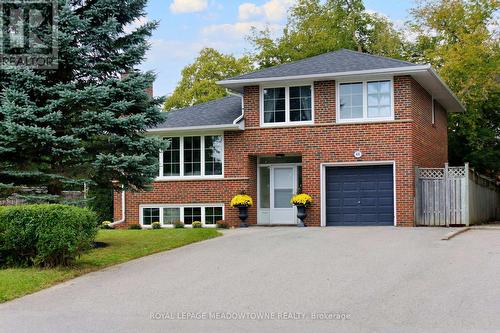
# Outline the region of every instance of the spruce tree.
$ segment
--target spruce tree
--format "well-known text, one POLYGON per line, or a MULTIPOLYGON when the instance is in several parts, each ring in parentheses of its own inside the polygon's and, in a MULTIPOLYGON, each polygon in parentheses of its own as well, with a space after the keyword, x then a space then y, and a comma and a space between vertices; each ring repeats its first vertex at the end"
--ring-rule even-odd
POLYGON ((145 132, 147 128, 160 122, 163 118, 159 106, 164 101, 149 96, 145 91, 154 82, 154 74, 150 72, 141 72, 135 69, 143 60, 149 46, 147 41, 158 22, 149 22, 129 31, 132 24, 145 15, 146 0, 60 0, 59 4, 58 41, 58 65, 56 69, 34 69, 18 66, 0 66, 0 196, 16 192, 22 187, 39 187, 47 189, 47 195, 41 199, 57 201, 63 189, 75 187, 90 181, 95 187, 137 190, 146 188, 158 171, 158 152, 161 146, 160 140, 147 136, 145 132))

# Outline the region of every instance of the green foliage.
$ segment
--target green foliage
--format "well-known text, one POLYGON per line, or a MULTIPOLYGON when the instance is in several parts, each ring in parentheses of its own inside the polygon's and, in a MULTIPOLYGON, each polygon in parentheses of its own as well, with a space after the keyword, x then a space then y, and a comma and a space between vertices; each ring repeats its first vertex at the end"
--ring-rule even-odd
POLYGON ((195 228, 202 228, 202 222, 200 221, 195 221, 192 223, 192 227, 195 228))
POLYGON ((91 248, 98 229, 96 216, 94 212, 84 208, 62 205, 26 205, 19 206, 0 207, 0 265, 9 266, 23 266, 34 265, 48 267, 60 265, 66 265, 73 262, 75 258, 91 248))
POLYGON ((133 69, 143 61, 148 45, 147 41, 158 22, 149 22, 131 32, 125 32, 127 27, 138 18, 145 15, 146 0, 132 0, 118 3, 114 0, 80 1, 59 1, 57 43, 58 47, 59 64, 57 69, 47 70, 0 66, 0 196, 6 196, 24 186, 46 188, 48 193, 44 199, 53 202, 57 202, 62 190, 69 187, 73 188, 91 180, 100 187, 113 188, 112 180, 118 181, 114 186, 124 185, 126 189, 136 190, 145 188, 157 174, 158 151, 162 145, 159 139, 144 136, 146 128, 163 121, 159 106, 164 100, 151 98, 146 92, 156 77, 151 72, 143 73, 133 69), (125 79, 120 76, 125 73, 130 73, 125 79))
POLYGON ((152 226, 152 229, 161 229, 161 225, 160 222, 153 222, 151 226, 152 226))
POLYGON ((175 221, 174 223, 173 221, 174 228, 184 228, 184 223, 181 221, 175 221))
POLYGON ((109 188, 102 188, 91 186, 87 194, 87 207, 95 212, 96 212, 99 221, 113 220, 113 189, 109 188))
POLYGON ((16 268, 0 269, 0 303, 22 296, 89 272, 151 254, 168 250, 196 242, 216 237, 221 235, 217 230, 210 228, 195 230, 176 230, 168 228, 152 232, 140 232, 125 230, 99 230, 96 241, 108 246, 95 248, 76 259, 75 263, 69 267, 61 268, 60 267, 39 269, 35 267, 25 268, 16 268))
POLYGON ((395 58, 400 58, 403 52, 404 44, 400 33, 394 28, 392 23, 386 18, 377 14, 367 12, 361 0, 299 0, 290 10, 287 23, 281 36, 273 40, 269 29, 259 31, 255 30, 248 38, 254 46, 254 58, 260 67, 268 67, 344 48, 395 58))
POLYGON ((101 229, 113 229, 113 227, 111 225, 112 222, 110 221, 103 221, 101 224, 101 229))
POLYGON ((220 220, 216 222, 217 228, 226 229, 230 228, 229 227, 229 223, 223 220, 220 220))
POLYGON ((438 2, 426 1, 412 11, 412 27, 417 38, 413 48, 416 60, 431 63, 438 71, 440 75, 466 106, 466 112, 461 114, 450 114, 449 119, 449 159, 452 164, 462 164, 469 161, 478 171, 494 175, 500 173, 500 84, 498 80, 500 65, 498 18, 499 1, 493 0, 471 1, 467 0, 443 0, 438 2))
POLYGON ((142 228, 142 226, 140 224, 136 223, 137 224, 132 224, 128 225, 128 229, 131 230, 141 230, 142 228))
POLYGON ((164 106, 165 110, 177 109, 205 102, 223 97, 227 95, 226 90, 216 84, 217 81, 244 73, 252 70, 251 62, 249 57, 237 58, 231 55, 225 55, 212 48, 205 48, 200 51, 199 55, 194 62, 183 69, 181 75, 181 79, 171 96, 166 99, 164 106))

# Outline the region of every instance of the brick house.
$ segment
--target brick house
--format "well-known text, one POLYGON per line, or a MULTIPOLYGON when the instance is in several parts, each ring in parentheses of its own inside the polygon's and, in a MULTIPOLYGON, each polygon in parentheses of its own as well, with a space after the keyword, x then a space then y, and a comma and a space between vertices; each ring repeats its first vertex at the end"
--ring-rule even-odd
POLYGON ((232 94, 228 97, 183 109, 170 111, 165 122, 149 130, 149 134, 163 137, 168 143, 168 148, 160 154, 159 176, 154 182, 152 191, 136 193, 114 193, 114 218, 122 225, 137 223, 147 226, 156 220, 167 226, 179 219, 187 225, 199 219, 206 226, 213 226, 217 220, 223 219, 233 224, 238 224, 238 211, 228 205, 234 195, 244 192, 254 198, 254 206, 250 208, 248 223, 262 225, 297 224, 296 209, 289 202, 291 196, 298 191, 310 194, 314 200, 305 222, 308 226, 375 225, 414 226, 414 167, 442 167, 447 160, 447 112, 463 112, 464 108, 431 67, 347 50, 340 50, 231 78, 218 83, 232 94))

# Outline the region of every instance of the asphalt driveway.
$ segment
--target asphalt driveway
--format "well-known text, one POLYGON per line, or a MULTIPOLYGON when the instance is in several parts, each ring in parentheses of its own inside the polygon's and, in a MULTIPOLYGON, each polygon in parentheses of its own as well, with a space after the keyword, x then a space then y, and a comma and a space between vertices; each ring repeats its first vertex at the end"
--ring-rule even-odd
POLYGON ((144 258, 86 275, 32 295, 0 305, 0 332, 11 332, 261 332, 284 330, 291 332, 364 331, 399 332, 500 331, 500 231, 469 231, 448 241, 440 241, 446 229, 377 227, 346 228, 255 228, 228 231, 225 236, 144 258))

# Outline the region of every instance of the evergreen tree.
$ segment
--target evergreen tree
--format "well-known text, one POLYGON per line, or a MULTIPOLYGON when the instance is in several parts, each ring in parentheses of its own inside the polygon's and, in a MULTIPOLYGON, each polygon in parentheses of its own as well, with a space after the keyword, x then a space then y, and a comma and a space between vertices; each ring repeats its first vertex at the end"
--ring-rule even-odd
POLYGON ((57 69, 32 69, 18 66, 0 67, 0 195, 7 195, 24 186, 35 187, 47 187, 49 200, 57 200, 63 189, 80 185, 89 180, 99 187, 111 187, 135 190, 144 189, 157 173, 158 154, 161 144, 159 140, 145 135, 146 128, 160 122, 163 118, 159 108, 163 100, 151 98, 146 92, 154 80, 154 73, 142 73, 134 69, 143 59, 148 46, 147 39, 156 27, 158 22, 149 22, 128 33, 131 23, 145 15, 146 0, 60 0, 58 30, 59 63, 57 69), (122 73, 129 73, 128 77, 122 78, 122 73))

